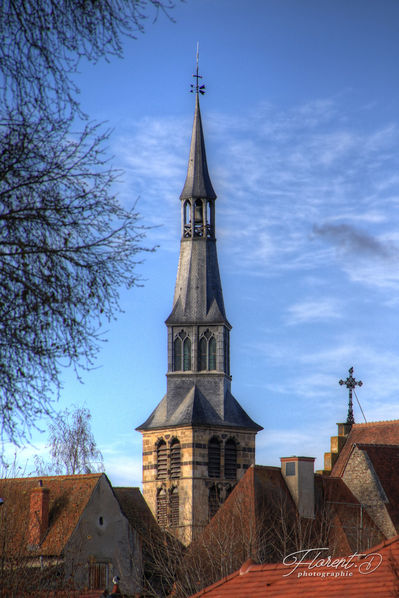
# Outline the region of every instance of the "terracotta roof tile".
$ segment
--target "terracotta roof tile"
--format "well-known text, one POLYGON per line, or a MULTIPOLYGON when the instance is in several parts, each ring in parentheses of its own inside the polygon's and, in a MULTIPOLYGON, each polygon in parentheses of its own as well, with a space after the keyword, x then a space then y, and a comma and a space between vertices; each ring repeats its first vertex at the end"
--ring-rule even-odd
POLYGON ((318 595, 327 598, 335 598, 342 596, 349 598, 363 598, 376 595, 380 598, 391 598, 398 593, 399 585, 398 579, 399 563, 399 536, 396 537, 379 545, 368 551, 367 555, 374 553, 381 555, 381 561, 379 556, 374 556, 374 561, 366 556, 348 558, 346 562, 347 568, 336 565, 335 567, 319 566, 313 568, 309 567, 310 562, 300 564, 297 569, 287 576, 290 568, 282 563, 270 565, 255 565, 247 562, 241 569, 190 597, 197 598, 204 596, 211 598, 242 598, 247 595, 253 598, 298 598, 313 598, 318 595), (369 567, 370 561, 375 564, 369 567))
POLYGON ((85 475, 55 476, 44 476, 25 478, 0 479, 0 496, 5 501, 2 507, 9 528, 7 550, 22 553, 27 550, 27 541, 31 491, 39 486, 40 479, 44 488, 48 488, 50 492, 49 517, 49 527, 38 549, 28 554, 35 556, 56 556, 61 555, 67 542, 76 526, 83 511, 86 506, 95 487, 103 474, 89 474, 85 475))
POLYGON ((332 470, 331 475, 338 477, 342 476, 344 470, 354 444, 363 443, 371 444, 382 443, 389 445, 399 445, 399 420, 391 420, 389 421, 372 422, 359 424, 354 424, 346 442, 332 470))

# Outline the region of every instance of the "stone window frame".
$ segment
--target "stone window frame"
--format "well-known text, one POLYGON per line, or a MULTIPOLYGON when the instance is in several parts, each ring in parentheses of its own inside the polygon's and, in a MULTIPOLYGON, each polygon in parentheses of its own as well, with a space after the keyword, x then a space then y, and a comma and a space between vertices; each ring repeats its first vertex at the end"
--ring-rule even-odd
POLYGON ((217 343, 215 333, 210 331, 208 327, 200 336, 198 344, 198 371, 217 371, 217 343))
POLYGON ((192 367, 192 344, 190 336, 183 328, 175 336, 173 342, 173 371, 191 371, 192 367))

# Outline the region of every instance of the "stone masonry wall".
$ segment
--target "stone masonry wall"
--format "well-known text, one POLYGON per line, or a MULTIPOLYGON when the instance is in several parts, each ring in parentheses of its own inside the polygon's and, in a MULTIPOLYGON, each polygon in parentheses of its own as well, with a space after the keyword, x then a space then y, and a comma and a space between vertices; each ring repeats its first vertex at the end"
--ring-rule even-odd
POLYGON ((343 480, 354 495, 365 508, 369 515, 375 522, 387 539, 393 536, 397 533, 393 525, 385 504, 386 500, 385 494, 366 452, 355 446, 347 464, 343 476, 343 480))

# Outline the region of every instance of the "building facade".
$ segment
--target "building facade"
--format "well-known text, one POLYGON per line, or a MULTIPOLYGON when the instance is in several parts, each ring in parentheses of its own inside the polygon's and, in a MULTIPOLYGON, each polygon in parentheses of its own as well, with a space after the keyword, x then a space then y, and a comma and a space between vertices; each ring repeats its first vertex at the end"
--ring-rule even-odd
POLYGON ((161 526, 172 530, 187 545, 205 526, 249 466, 255 462, 255 435, 262 428, 249 417, 231 393, 230 350, 230 325, 226 316, 217 257, 216 242, 215 194, 208 172, 198 93, 197 89, 195 104, 195 111, 186 182, 180 196, 181 208, 181 241, 179 262, 172 311, 166 322, 168 334, 168 363, 166 395, 144 423, 136 429, 143 434, 143 494, 154 515, 161 526))

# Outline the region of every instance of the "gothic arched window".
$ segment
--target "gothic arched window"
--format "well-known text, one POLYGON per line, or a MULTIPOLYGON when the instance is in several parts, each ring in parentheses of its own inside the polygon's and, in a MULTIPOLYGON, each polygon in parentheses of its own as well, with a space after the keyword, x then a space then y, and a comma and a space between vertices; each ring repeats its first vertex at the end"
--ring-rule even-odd
POLYGON ((200 339, 199 346, 199 371, 212 370, 216 370, 216 340, 212 333, 207 329, 200 339))
POLYGON ((170 454, 170 466, 171 478, 179 478, 181 473, 181 446, 179 441, 176 437, 171 443, 170 454))
POLYGON ((156 510, 157 520, 158 524, 162 527, 167 527, 167 496, 165 488, 160 488, 157 493, 157 499, 156 510))
POLYGON ((174 341, 174 371, 179 371, 183 368, 181 368, 182 358, 182 342, 181 338, 177 337, 174 341))
POLYGON ((220 442, 217 437, 213 437, 209 440, 208 447, 208 476, 214 478, 220 478, 220 459, 221 455, 220 442))
POLYGON ((214 337, 213 336, 209 339, 208 348, 208 369, 211 370, 216 370, 216 341, 214 337))
POLYGON ((225 478, 230 479, 235 479, 237 470, 237 447, 236 443, 234 439, 231 438, 226 441, 224 455, 225 459, 224 468, 224 472, 225 478))
POLYGON ((173 371, 191 371, 191 341, 187 334, 184 330, 181 330, 174 340, 173 343, 173 371))
POLYGON ((171 527, 177 527, 179 524, 179 496, 177 487, 173 487, 170 492, 170 523, 171 527))
POLYGON ((167 448, 165 440, 159 440, 157 447, 157 479, 166 479, 167 475, 167 448))
POLYGON ((191 369, 191 341, 187 336, 183 342, 183 370, 186 371, 190 371, 191 369))
POLYGON ((200 340, 199 347, 199 371, 203 371, 207 369, 207 354, 208 344, 206 338, 202 337, 200 340))

